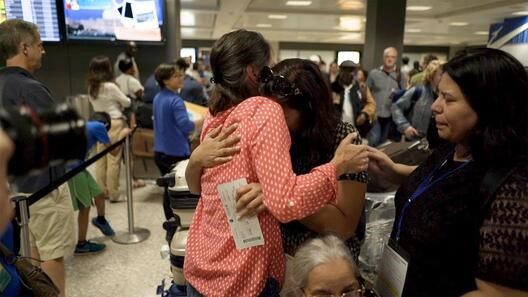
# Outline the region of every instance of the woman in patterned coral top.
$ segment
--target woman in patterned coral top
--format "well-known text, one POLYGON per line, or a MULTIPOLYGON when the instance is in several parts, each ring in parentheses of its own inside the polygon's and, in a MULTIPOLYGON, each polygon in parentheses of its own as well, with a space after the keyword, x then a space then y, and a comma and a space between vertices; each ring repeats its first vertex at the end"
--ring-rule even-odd
MULTIPOLYGON (((273 99, 281 104, 292 140, 290 151, 293 169, 296 174, 307 174, 314 168, 332 159, 334 151, 342 140, 349 134, 358 132, 355 127, 338 119, 334 112, 329 91, 317 65, 308 60, 300 59, 286 59, 275 65, 271 70, 265 67, 259 77, 264 81, 260 89, 262 94, 273 99), (295 89, 299 90, 295 96, 295 89)), ((346 244, 357 263, 361 243, 365 230, 365 226, 363 214, 367 177, 366 171, 356 174, 347 174, 339 177, 339 187, 337 199, 326 205, 316 213, 302 220, 281 224, 281 231, 283 240, 284 250, 287 254, 294 255, 297 248, 307 240, 329 232, 339 235, 343 238, 347 239, 346 244)), ((258 209, 266 209, 262 206, 262 194, 260 185, 252 184, 239 188, 239 192, 246 193, 240 200, 241 214, 255 215, 258 209)), ((217 154, 222 143, 215 137, 217 147, 212 147, 202 144, 192 158, 196 158, 217 154)), ((359 135, 352 143, 361 144, 361 139, 359 135)))
POLYGON ((270 47, 259 33, 243 30, 238 30, 222 36, 213 47, 210 58, 215 82, 215 88, 209 112, 205 119, 202 138, 211 130, 221 125, 227 126, 238 122, 237 132, 241 138, 239 145, 240 153, 229 163, 212 168, 207 168, 201 173, 201 167, 193 165, 192 157, 189 163, 187 175, 201 175, 201 198, 192 221, 187 244, 184 272, 190 285, 188 294, 192 296, 277 296, 284 276, 284 258, 279 223, 302 218, 314 213, 326 203, 336 197, 337 181, 336 176, 365 167, 365 148, 350 143, 352 136, 347 137, 338 148, 332 161, 318 167, 308 174, 297 177, 293 172, 289 155, 290 139, 285 119, 280 105, 265 97, 251 97, 258 94, 258 78, 260 71, 270 61, 270 47), (217 189, 218 185, 240 178, 246 178, 248 183, 259 182, 266 194, 263 202, 268 210, 258 216, 264 239, 264 245, 237 250, 230 229, 217 189), (200 169, 197 173, 192 172, 195 167, 200 169))

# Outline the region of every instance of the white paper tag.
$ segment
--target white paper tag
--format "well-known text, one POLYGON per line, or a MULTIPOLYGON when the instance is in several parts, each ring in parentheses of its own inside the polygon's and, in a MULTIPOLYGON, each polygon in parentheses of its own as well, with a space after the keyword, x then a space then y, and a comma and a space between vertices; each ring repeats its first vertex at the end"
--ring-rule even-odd
POLYGON ((264 239, 260 225, 257 217, 245 218, 237 221, 236 204, 236 190, 242 186, 247 185, 245 177, 228 183, 221 184, 217 186, 217 189, 228 220, 235 243, 237 249, 240 250, 251 247, 262 245, 264 245, 264 239))
POLYGON ((401 297, 405 282, 408 265, 408 261, 398 253, 390 246, 386 245, 383 253, 377 278, 374 287, 375 291, 382 297, 401 297))

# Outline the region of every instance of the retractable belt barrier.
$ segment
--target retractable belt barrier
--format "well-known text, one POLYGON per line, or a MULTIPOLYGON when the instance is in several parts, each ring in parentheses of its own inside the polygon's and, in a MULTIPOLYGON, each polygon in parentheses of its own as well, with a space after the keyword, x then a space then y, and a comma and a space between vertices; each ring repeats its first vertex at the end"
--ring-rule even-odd
POLYGON ((34 193, 29 196, 19 196, 14 198, 15 202, 23 200, 26 200, 28 207, 30 206, 45 196, 82 171, 92 164, 97 161, 110 152, 115 149, 120 145, 124 143, 128 137, 134 133, 136 128, 129 135, 118 141, 112 144, 108 147, 91 158, 80 164, 59 178, 51 182, 43 188, 34 193))
POLYGON ((127 205, 128 223, 128 231, 120 231, 111 239, 117 243, 128 244, 137 243, 146 240, 150 235, 150 231, 146 229, 134 227, 133 197, 132 196, 130 146, 130 138, 137 128, 134 128, 131 133, 122 139, 112 144, 91 158, 85 161, 57 179, 51 182, 43 188, 29 196, 18 196, 11 198, 16 204, 17 219, 21 230, 21 244, 20 255, 26 257, 30 256, 30 251, 29 230, 28 226, 29 218, 29 206, 33 204, 41 199, 95 162, 121 145, 125 142, 124 153, 126 172, 127 205))

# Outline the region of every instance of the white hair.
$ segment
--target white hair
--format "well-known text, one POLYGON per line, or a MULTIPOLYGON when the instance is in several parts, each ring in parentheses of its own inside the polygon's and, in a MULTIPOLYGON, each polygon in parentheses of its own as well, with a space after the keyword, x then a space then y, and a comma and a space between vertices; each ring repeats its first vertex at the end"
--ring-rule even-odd
POLYGON ((315 267, 323 264, 327 264, 335 260, 344 260, 350 264, 357 275, 358 272, 355 263, 349 250, 341 239, 334 235, 326 235, 326 236, 312 239, 303 244, 297 251, 294 258, 287 266, 285 283, 281 295, 287 297, 295 297, 300 296, 301 291, 307 284, 309 274, 315 267))
POLYGON ((394 47, 389 47, 385 48, 383 52, 383 56, 385 56, 389 53, 388 52, 392 50, 395 51, 396 55, 398 55, 398 52, 396 48, 394 47))

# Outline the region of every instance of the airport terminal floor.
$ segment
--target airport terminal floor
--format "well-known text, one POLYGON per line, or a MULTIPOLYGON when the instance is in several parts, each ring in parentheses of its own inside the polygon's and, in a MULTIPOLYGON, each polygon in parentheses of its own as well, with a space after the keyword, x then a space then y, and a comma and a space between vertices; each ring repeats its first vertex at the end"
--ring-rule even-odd
MULTIPOLYGON (((74 256, 72 251, 69 256, 65 257, 66 265, 66 296, 76 297, 95 296, 132 296, 145 297, 156 296, 156 289, 163 279, 169 284, 172 277, 169 260, 161 258, 160 251, 163 245, 167 245, 165 238, 165 233, 160 223, 164 221, 162 202, 163 189, 148 181, 145 187, 133 190, 136 226, 148 229, 151 233, 149 238, 141 243, 126 245, 113 242, 109 237, 103 236, 99 230, 91 225, 88 229, 87 239, 106 244, 106 248, 102 253, 78 256, 74 256)), ((107 203, 106 210, 107 218, 116 232, 128 230, 126 201, 117 203, 107 203)), ((96 216, 96 210, 92 208, 90 218, 96 216)))

